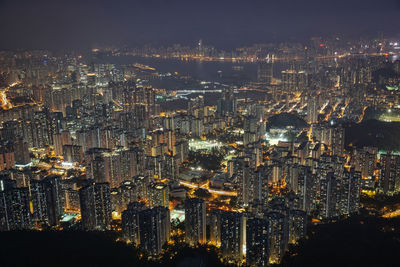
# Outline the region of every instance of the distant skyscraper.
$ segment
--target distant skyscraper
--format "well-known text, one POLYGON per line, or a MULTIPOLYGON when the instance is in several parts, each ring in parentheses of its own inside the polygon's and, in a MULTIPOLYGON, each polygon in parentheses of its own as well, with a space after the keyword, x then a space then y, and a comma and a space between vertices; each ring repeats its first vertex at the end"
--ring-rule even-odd
POLYGON ((307 122, 311 124, 311 123, 315 123, 318 122, 318 118, 319 112, 318 107, 318 99, 314 96, 309 96, 308 100, 307 109, 307 122))
POLYGON ((257 75, 257 81, 261 83, 266 83, 264 84, 270 85, 272 81, 273 77, 273 63, 268 63, 265 62, 258 64, 257 75))
POLYGON ((203 244, 206 242, 206 204, 204 200, 195 198, 189 198, 185 200, 185 226, 186 242, 192 246, 198 243, 203 244))
POLYGON ((224 116, 228 114, 232 115, 236 113, 237 107, 236 100, 234 96, 234 92, 233 88, 229 87, 231 88, 224 88, 222 91, 222 97, 218 100, 217 107, 217 111, 219 115, 224 116))
POLYGON ((308 80, 307 73, 303 71, 287 70, 281 72, 282 76, 282 88, 284 91, 293 93, 297 92, 301 92, 305 90, 306 89, 308 84, 308 80))
POLYGON ((204 40, 200 39, 197 46, 198 50, 198 54, 201 55, 203 55, 204 51, 203 48, 204 50, 203 45, 203 41, 204 40))

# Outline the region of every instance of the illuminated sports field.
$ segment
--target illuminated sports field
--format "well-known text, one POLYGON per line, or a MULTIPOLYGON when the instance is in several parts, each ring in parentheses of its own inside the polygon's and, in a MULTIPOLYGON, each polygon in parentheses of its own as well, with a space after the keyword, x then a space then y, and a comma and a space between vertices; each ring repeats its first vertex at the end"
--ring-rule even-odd
POLYGON ((192 139, 190 140, 189 141, 189 149, 194 151, 201 150, 211 150, 214 148, 220 148, 222 145, 223 144, 219 142, 214 140, 204 140, 192 139))
POLYGON ((288 140, 286 134, 287 134, 287 130, 273 130, 275 131, 267 132, 265 135, 265 140, 267 140, 270 145, 276 145, 280 142, 278 141, 287 142, 288 140))
POLYGON ((400 122, 400 114, 389 113, 385 113, 381 115, 380 114, 379 119, 380 121, 391 122, 400 122))

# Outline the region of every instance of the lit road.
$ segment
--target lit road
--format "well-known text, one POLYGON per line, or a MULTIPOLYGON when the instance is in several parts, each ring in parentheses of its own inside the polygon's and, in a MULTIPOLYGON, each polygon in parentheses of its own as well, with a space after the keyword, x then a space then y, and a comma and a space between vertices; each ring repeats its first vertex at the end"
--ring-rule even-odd
POLYGON ((295 103, 288 111, 288 113, 290 113, 297 107, 298 103, 295 103))
POLYGON ((329 102, 329 100, 327 100, 324 104, 319 111, 320 114, 322 114, 327 106, 328 106, 329 102))
POLYGON ((392 218, 400 216, 400 209, 398 210, 384 214, 384 215, 381 216, 384 218, 392 218))
POLYGON ((3 88, 0 92, 0 106, 5 110, 7 110, 13 108, 13 105, 8 101, 6 93, 8 90, 18 84, 17 82, 10 84, 9 86, 4 89, 3 88))
MULTIPOLYGON (((208 188, 208 183, 205 184, 201 185, 200 184, 200 188, 207 190, 212 194, 230 196, 237 196, 237 193, 235 192, 230 191, 218 190, 208 188)), ((185 181, 180 180, 179 182, 180 184, 181 185, 192 188, 199 188, 198 184, 192 183, 185 181)))
POLYGON ((137 64, 133 64, 133 66, 142 70, 148 70, 155 71, 156 69, 152 67, 136 63, 137 64))
POLYGON ((197 90, 193 89, 195 90, 177 90, 177 91, 176 95, 178 96, 191 95, 189 94, 199 93, 203 94, 210 93, 221 93, 222 91, 221 89, 209 90, 197 90))
POLYGON ((1 91, 0 92, 0 103, 2 108, 6 110, 11 108, 10 105, 10 104, 7 99, 6 92, 7 91, 3 90, 1 91))
POLYGON ((362 114, 360 116, 358 123, 361 123, 363 120, 365 113, 366 108, 367 110, 367 106, 364 106, 363 109, 362 114))
POLYGON ((336 103, 335 104, 332 108, 332 111, 331 109, 327 115, 326 115, 324 120, 327 121, 329 121, 333 114, 336 110, 341 101, 340 101, 336 103))

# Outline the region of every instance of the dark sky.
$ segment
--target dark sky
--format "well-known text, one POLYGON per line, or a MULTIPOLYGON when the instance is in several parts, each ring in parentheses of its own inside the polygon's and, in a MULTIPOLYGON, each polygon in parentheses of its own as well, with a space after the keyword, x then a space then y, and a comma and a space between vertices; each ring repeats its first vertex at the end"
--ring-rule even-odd
POLYGON ((89 47, 95 44, 129 43, 134 44, 150 43, 163 44, 177 43, 194 44, 200 37, 206 43, 224 47, 231 47, 258 42, 307 39, 311 36, 327 36, 332 34, 359 35, 370 35, 377 36, 381 33, 388 35, 398 35, 400 31, 400 0, 239 0, 124 0, 107 1, 101 0, 51 0, 0 0, 0 48, 62 48, 89 47))

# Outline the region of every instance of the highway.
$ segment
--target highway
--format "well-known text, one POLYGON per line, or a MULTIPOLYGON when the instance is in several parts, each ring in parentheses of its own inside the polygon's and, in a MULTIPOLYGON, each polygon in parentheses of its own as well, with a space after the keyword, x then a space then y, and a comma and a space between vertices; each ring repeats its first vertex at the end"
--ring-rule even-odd
MULTIPOLYGON (((200 188, 204 189, 209 191, 209 193, 217 195, 233 196, 237 196, 237 192, 220 190, 212 189, 208 188, 208 183, 204 183, 206 184, 200 185, 200 188)), ((199 185, 194 183, 192 183, 185 181, 180 180, 179 182, 180 184, 181 185, 192 188, 199 188, 199 185)))
POLYGON ((16 82, 9 85, 9 86, 4 89, 0 90, 0 106, 5 110, 7 110, 13 108, 13 105, 8 101, 6 93, 8 90, 18 84, 18 82, 16 82))
POLYGON ((392 212, 387 213, 381 216, 384 218, 392 218, 400 216, 400 209, 396 210, 392 212))

